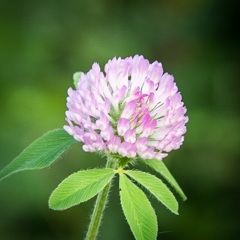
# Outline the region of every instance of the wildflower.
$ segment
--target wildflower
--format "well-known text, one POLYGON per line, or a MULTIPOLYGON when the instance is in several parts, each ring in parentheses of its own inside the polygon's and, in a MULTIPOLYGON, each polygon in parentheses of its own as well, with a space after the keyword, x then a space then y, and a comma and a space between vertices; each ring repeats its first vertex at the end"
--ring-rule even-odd
POLYGON ((162 64, 156 61, 151 63, 142 56, 137 55, 123 59, 119 58, 112 58, 105 66, 105 75, 101 70, 98 63, 94 63, 91 70, 85 74, 81 74, 75 90, 69 88, 68 92, 66 118, 68 124, 63 128, 78 141, 83 142, 83 150, 91 152, 101 152, 107 154, 113 154, 119 157, 151 159, 155 158, 160 160, 167 156, 168 152, 179 148, 183 142, 188 118, 185 114, 186 109, 182 101, 182 97, 174 81, 173 76, 163 72, 162 64))

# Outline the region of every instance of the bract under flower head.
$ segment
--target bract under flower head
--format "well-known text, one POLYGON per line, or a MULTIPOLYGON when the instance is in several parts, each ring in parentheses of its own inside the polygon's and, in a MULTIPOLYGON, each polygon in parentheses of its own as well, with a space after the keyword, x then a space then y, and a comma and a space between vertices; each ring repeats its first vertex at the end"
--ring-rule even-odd
POLYGON ((78 141, 83 142, 83 147, 84 151, 96 152, 100 151, 107 154, 113 154, 119 157, 151 159, 155 158, 160 160, 168 155, 166 154, 174 149, 178 149, 183 142, 186 129, 185 125, 188 120, 188 116, 185 116, 186 110, 182 101, 182 97, 174 81, 173 76, 163 72, 162 64, 156 61, 150 64, 149 61, 142 56, 137 55, 123 59, 119 58, 112 58, 105 66, 105 75, 101 70, 98 63, 94 63, 91 70, 85 74, 81 73, 76 89, 69 88, 68 92, 66 118, 68 125, 63 128, 78 141))

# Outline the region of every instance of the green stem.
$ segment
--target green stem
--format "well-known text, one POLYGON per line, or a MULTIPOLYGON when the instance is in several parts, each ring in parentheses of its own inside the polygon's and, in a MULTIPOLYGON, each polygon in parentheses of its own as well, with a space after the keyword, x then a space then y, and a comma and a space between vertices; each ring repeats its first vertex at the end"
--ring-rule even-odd
MULTIPOLYGON (((98 194, 97 199, 95 203, 94 209, 91 217, 91 221, 89 225, 87 234, 85 239, 88 240, 95 240, 97 236, 102 218, 103 217, 103 213, 107 203, 109 193, 111 186, 111 180, 110 183, 106 185, 104 189, 98 194)), ((114 166, 114 162, 112 160, 108 160, 106 166, 106 168, 111 168, 114 166)))

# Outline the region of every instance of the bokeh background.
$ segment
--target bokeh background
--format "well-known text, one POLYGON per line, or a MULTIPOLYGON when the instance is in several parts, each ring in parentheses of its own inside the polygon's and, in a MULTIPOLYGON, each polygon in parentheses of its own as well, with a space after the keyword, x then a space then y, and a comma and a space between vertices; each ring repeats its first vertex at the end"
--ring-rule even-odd
MULTIPOLYGON (((95 60, 102 66, 113 56, 122 57, 138 54, 142 54, 151 61, 162 61, 165 71, 173 74, 188 109, 189 123, 184 145, 177 151, 171 153, 165 162, 188 196, 188 201, 180 203, 180 215, 176 217, 151 197, 151 202, 156 210, 159 222, 159 239, 169 240, 176 239, 214 239, 223 240, 240 238, 240 211, 239 172, 240 142, 239 83, 240 79, 239 56, 239 2, 229 0, 187 0, 141 1, 127 0, 123 1, 91 0, 48 0, 36 1, 0 0, 0 102, 1 106, 0 129, 0 168, 2 168, 34 140, 47 131, 63 126, 65 122, 66 99, 68 86, 72 86, 72 73, 79 71, 88 71, 95 60)), ((73 172, 82 169, 104 166, 105 162, 93 154, 83 153, 79 143, 49 168, 39 171, 18 173, 0 183, 0 240, 12 240, 45 239, 58 240, 83 239, 86 231, 95 199, 63 212, 49 210, 47 202, 50 194, 60 181, 73 172)), ((134 239, 121 211, 116 183, 112 191, 99 238, 103 240, 134 239)))

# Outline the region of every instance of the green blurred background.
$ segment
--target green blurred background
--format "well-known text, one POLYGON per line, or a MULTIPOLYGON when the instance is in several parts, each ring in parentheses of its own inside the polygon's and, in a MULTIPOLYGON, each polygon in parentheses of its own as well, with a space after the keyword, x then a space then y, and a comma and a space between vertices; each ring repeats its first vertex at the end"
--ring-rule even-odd
MULTIPOLYGON (((151 197, 151 202, 156 210, 159 221, 159 239, 216 239, 220 240, 233 239, 240 239, 239 222, 240 224, 239 161, 240 152, 239 143, 240 124, 239 101, 239 84, 240 78, 239 59, 239 3, 228 0, 194 0, 137 1, 129 0, 122 1, 92 0, 79 1, 50 0, 34 1, 0 0, 0 93, 1 115, 0 119, 1 131, 0 138, 1 168, 11 161, 20 151, 48 130, 61 127, 65 124, 66 94, 68 87, 72 85, 72 74, 77 71, 88 71, 94 61, 98 61, 102 67, 112 56, 124 57, 136 54, 142 54, 151 61, 157 60, 163 62, 164 70, 174 75, 178 86, 182 93, 184 102, 188 109, 189 123, 184 145, 177 151, 171 153, 165 162, 184 190, 189 199, 185 202, 180 202, 180 215, 176 217, 151 197)), ((18 173, 0 183, 0 240, 57 239, 84 239, 94 200, 62 212, 56 212, 48 209, 47 201, 52 190, 66 177, 74 171, 104 165, 104 159, 99 159, 93 154, 84 153, 78 144, 47 170, 18 173)), ((104 218, 99 239, 108 240, 133 239, 132 235, 121 211, 117 188, 115 183, 104 218)))

